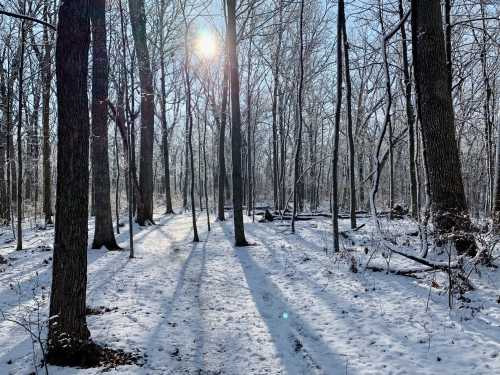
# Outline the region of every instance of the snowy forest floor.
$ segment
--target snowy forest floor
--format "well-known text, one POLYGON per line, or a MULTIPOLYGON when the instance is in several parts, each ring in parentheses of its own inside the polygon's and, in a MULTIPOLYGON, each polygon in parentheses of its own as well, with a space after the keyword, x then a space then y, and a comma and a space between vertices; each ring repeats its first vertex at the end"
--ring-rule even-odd
MULTIPOLYGON (((297 234, 291 235, 288 223, 252 223, 245 216, 247 239, 256 245, 239 249, 233 246, 232 218, 224 223, 212 223, 212 232, 207 232, 206 215, 203 211, 199 217, 201 243, 193 244, 190 213, 167 216, 156 214, 156 226, 135 229, 136 259, 128 260, 128 251, 88 250, 88 306, 109 308, 102 315, 88 315, 87 320, 94 341, 114 348, 138 353, 143 357, 141 366, 124 366, 111 369, 111 373, 134 374, 379 374, 500 374, 500 270, 483 267, 470 277, 476 289, 465 294, 470 301, 455 300, 453 310, 448 309, 447 278, 443 273, 419 273, 416 278, 362 270, 377 245, 373 227, 367 219, 361 220, 367 226, 356 232, 351 232, 342 240, 343 255, 332 255, 324 250, 331 247, 331 225, 329 219, 297 222, 297 234), (357 260, 359 272, 350 272, 352 255, 357 260)), ((11 230, 3 227, 0 237, 0 253, 9 263, 0 267, 0 330, 0 374, 29 374, 35 372, 33 362, 40 363, 40 351, 35 343, 37 358, 33 359, 32 341, 26 330, 10 320, 30 322, 34 331, 47 320, 52 260, 53 230, 25 230, 25 250, 16 252, 11 230)), ((410 221, 401 220, 383 223, 404 251, 418 248, 418 238, 407 235, 416 228, 410 221)), ((49 374, 101 374, 105 369, 72 369, 49 366, 49 374)), ((390 266, 396 268, 417 267, 410 261, 393 254, 390 266)), ((380 250, 374 254, 369 264, 388 267, 380 250)), ((125 249, 128 243, 128 227, 123 227, 117 239, 125 249)), ((349 220, 340 220, 341 230, 348 231, 349 220)), ((88 238, 92 239, 93 225, 90 221, 88 238)))

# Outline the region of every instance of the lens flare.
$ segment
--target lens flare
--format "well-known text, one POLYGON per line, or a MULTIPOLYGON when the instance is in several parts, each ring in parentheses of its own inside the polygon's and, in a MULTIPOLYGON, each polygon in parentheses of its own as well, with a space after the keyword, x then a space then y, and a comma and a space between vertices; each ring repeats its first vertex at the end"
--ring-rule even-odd
POLYGON ((218 53, 219 49, 218 41, 217 40, 216 35, 208 31, 201 31, 197 37, 195 43, 195 49, 197 54, 201 57, 208 60, 216 57, 218 53))

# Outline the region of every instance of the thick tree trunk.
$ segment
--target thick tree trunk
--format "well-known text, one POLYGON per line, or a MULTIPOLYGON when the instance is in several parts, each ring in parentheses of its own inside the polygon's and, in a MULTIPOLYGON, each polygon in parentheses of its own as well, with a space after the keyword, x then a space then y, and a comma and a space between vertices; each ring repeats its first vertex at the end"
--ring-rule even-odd
POLYGON ((104 246, 109 250, 115 250, 120 249, 116 242, 113 230, 113 223, 111 201, 108 144, 108 112, 107 108, 108 88, 108 60, 106 44, 105 0, 93 0, 91 8, 92 36, 93 47, 92 60, 92 139, 91 157, 95 215, 95 229, 92 249, 98 249, 104 246))
POLYGON ((437 233, 444 239, 451 233, 466 232, 456 236, 455 242, 458 254, 468 253, 474 255, 476 248, 473 237, 468 232, 472 230, 464 190, 454 124, 454 118, 442 24, 441 5, 439 0, 424 1, 412 0, 412 30, 416 88, 419 116, 421 120, 423 147, 425 151, 433 220, 437 233))
POLYGON ((137 56, 141 89, 141 134, 140 145, 141 149, 139 181, 142 199, 140 204, 137 208, 137 223, 142 226, 153 222, 153 175, 154 105, 153 78, 151 68, 149 53, 147 46, 146 27, 146 20, 144 0, 130 0, 129 5, 131 22, 135 48, 137 56))
POLYGON ((86 322, 87 247, 88 233, 89 133, 89 117, 87 91, 88 55, 90 38, 89 17, 89 2, 85 0, 66 0, 59 6, 59 21, 57 30, 56 63, 58 118, 58 156, 56 217, 52 284, 50 300, 50 320, 48 336, 48 362, 53 363, 70 360, 89 340, 90 335, 86 322))
POLYGON ((245 237, 243 217, 242 198, 242 174, 241 151, 242 147, 241 134, 240 90, 238 62, 236 28, 236 0, 227 0, 227 37, 228 59, 230 74, 231 110, 232 132, 232 169, 234 226, 235 242, 236 246, 244 246, 248 244, 245 237))

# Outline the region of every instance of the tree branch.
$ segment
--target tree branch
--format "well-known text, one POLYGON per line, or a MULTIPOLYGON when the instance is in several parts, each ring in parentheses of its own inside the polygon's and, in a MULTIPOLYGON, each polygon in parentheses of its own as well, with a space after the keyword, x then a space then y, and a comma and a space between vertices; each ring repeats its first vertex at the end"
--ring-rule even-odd
POLYGON ((26 20, 43 25, 55 31, 56 31, 56 27, 53 25, 49 23, 39 19, 25 15, 23 15, 11 12, 0 10, 0 15, 4 15, 15 18, 26 20))

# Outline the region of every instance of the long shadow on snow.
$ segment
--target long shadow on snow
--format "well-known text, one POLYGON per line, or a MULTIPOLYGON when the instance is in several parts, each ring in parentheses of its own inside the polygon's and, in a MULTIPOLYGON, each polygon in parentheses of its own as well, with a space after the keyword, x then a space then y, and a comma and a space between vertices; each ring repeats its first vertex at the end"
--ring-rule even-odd
MULTIPOLYGON (((388 276, 383 273, 368 273, 372 279, 377 281, 377 292, 357 293, 361 296, 358 303, 362 303, 364 298, 366 301, 362 304, 366 307, 360 311, 364 314, 367 306, 370 302, 375 308, 379 306, 382 300, 386 302, 396 300, 394 309, 401 309, 405 301, 410 298, 417 299, 420 301, 425 301, 429 290, 416 287, 408 288, 409 281, 407 278, 395 276, 388 276), (414 294, 409 295, 408 291, 414 289, 414 294), (397 293, 396 297, 392 294, 385 295, 388 293, 397 293), (401 284, 407 284, 404 288, 401 284)), ((353 303, 341 296, 338 291, 334 294, 329 290, 323 288, 302 271, 295 269, 294 271, 300 275, 301 281, 305 281, 315 296, 319 297, 327 306, 331 306, 332 310, 344 309, 349 310, 353 303)), ((390 342, 396 347, 405 347, 410 353, 409 342, 401 339, 407 335, 405 324, 414 325, 411 319, 408 321, 400 322, 404 325, 397 325, 391 324, 389 333, 383 333, 379 332, 379 339, 384 338, 385 342, 390 342)), ((276 252, 272 247, 266 244, 266 239, 255 234, 256 230, 253 226, 252 229, 246 228, 246 231, 255 238, 261 241, 266 249, 277 262, 276 252)), ((445 297, 439 297, 441 303, 437 303, 435 314, 444 314, 447 307, 442 304, 446 302, 445 297)), ((299 239, 306 247, 311 249, 318 248, 318 245, 307 240, 296 234, 294 240, 299 239)), ((268 233, 276 235, 279 234, 274 229, 262 226, 258 228, 268 233)), ((353 282, 359 283, 361 288, 365 287, 366 281, 361 278, 356 278, 353 282)), ((370 332, 364 332, 365 328, 361 327, 355 327, 354 325, 350 328, 359 328, 358 335, 363 336, 370 332)), ((392 314, 393 308, 389 308, 386 313, 387 319, 392 320, 392 314)), ((423 357, 416 360, 427 360, 426 351, 417 353, 423 357)), ((282 237, 283 240, 293 247, 295 243, 286 237, 282 237)), ((365 350, 378 349, 375 347, 367 347, 365 350)), ((370 320, 370 316, 362 318, 370 320)), ((416 316, 414 320, 419 321, 416 316)), ((355 293, 354 289, 351 293, 355 293)), ((343 286, 345 289, 345 282, 343 286)))
MULTIPOLYGON (((336 374, 345 371, 345 360, 335 353, 331 349, 314 331, 306 321, 287 302, 280 289, 267 277, 265 273, 248 252, 248 248, 235 248, 235 253, 242 267, 255 304, 271 335, 275 346, 282 358, 288 374, 303 374, 306 361, 308 370, 315 372, 336 374)), ((231 233, 225 225, 220 224, 228 237, 231 233)))
MULTIPOLYGON (((194 357, 195 362, 194 365, 199 371, 203 366, 203 352, 204 340, 201 327, 201 306, 200 295, 202 278, 206 271, 206 240, 202 247, 199 271, 195 269, 195 258, 200 256, 199 247, 199 243, 192 243, 192 247, 178 274, 176 286, 171 298, 165 300, 161 309, 164 313, 165 318, 159 318, 157 326, 150 331, 153 332, 148 341, 147 347, 153 347, 161 334, 165 334, 172 330, 170 319, 178 301, 184 296, 192 295, 194 299, 190 309, 191 315, 190 325, 193 329, 192 335, 196 341, 196 347, 194 357), (194 279, 195 286, 195 290, 186 293, 186 281, 189 283, 188 279, 191 275, 191 282, 193 282, 192 273, 196 275, 194 279)), ((192 235, 192 230, 190 230, 182 241, 187 240, 188 237, 192 235)), ((179 362, 180 367, 187 363, 179 362)), ((200 232, 201 238, 205 232, 200 232)), ((181 350, 181 355, 186 352, 181 350)))

